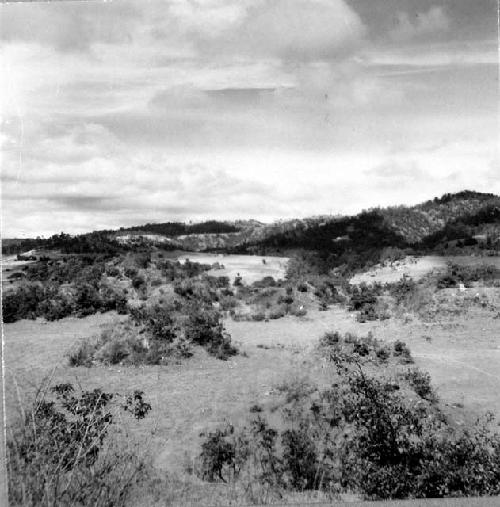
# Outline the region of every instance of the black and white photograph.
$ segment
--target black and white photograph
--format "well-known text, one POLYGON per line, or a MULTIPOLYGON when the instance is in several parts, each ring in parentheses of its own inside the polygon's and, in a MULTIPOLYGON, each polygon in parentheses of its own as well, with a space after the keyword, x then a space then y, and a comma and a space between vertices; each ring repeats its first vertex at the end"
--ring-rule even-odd
POLYGON ((500 506, 500 187, 499 0, 3 0, 0 4, 1 360, 0 507, 231 507, 258 506, 461 507, 500 506))

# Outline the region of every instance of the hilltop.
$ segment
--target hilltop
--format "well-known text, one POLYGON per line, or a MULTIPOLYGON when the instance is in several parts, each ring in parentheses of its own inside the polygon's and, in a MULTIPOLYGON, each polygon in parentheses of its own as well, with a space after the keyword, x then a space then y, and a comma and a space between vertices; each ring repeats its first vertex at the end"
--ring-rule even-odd
POLYGON ((34 249, 59 249, 67 253, 103 253, 127 249, 145 244, 153 244, 168 249, 178 249, 190 251, 219 251, 272 254, 297 249, 322 252, 339 257, 345 255, 387 248, 411 248, 418 252, 438 252, 450 248, 497 249, 500 241, 500 196, 466 190, 453 194, 447 194, 414 206, 397 206, 365 210, 353 216, 326 216, 283 220, 268 224, 254 220, 218 221, 213 220, 187 224, 179 222, 149 223, 116 230, 101 231, 75 236, 65 234, 55 235, 48 239, 4 240, 2 253, 17 253, 34 249))
POLYGON ((465 191, 454 194, 446 194, 439 198, 433 199, 412 207, 399 206, 379 210, 385 218, 389 227, 402 236, 408 243, 412 244, 424 241, 428 237, 436 234, 452 225, 458 227, 461 223, 465 226, 472 225, 476 227, 478 232, 483 232, 481 227, 489 223, 499 222, 500 214, 500 197, 490 193, 481 193, 469 191, 465 191))

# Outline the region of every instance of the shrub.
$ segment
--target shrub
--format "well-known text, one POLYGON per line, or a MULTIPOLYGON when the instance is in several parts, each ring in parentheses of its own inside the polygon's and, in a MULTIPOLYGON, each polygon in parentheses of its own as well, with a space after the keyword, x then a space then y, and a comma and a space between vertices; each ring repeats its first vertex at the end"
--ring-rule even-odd
POLYGON ((266 276, 260 280, 253 282, 252 286, 256 288, 264 288, 275 287, 277 284, 276 280, 271 276, 266 276))
POLYGON ((321 279, 313 284, 315 289, 313 294, 320 300, 320 304, 322 303, 326 305, 332 304, 343 303, 345 302, 345 297, 340 294, 337 288, 334 284, 333 281, 327 278, 319 278, 321 279))
MULTIPOLYGON (((379 499, 495 495, 500 494, 500 435, 491 431, 491 416, 468 429, 453 429, 435 406, 415 404, 404 398, 393 383, 368 375, 358 362, 351 368, 337 367, 339 379, 325 390, 290 389, 297 394, 286 398, 288 403, 281 412, 281 432, 271 427, 260 413, 248 426, 238 430, 231 426, 210 433, 204 441, 199 459, 203 465, 200 478, 236 483, 244 477, 243 489, 257 483, 263 484, 279 498, 288 491, 310 489, 330 493, 353 492, 368 499, 379 499)), ((282 389, 289 390, 288 384, 282 389)))
POLYGON ((294 301, 294 299, 292 295, 288 294, 284 296, 283 295, 278 298, 278 304, 280 304, 291 305, 294 301))
POLYGON ((132 280, 132 287, 137 290, 143 289, 146 285, 146 282, 143 276, 138 274, 134 276, 132 280))
POLYGON ((75 305, 77 309, 77 316, 82 317, 96 313, 102 306, 102 301, 98 289, 90 283, 84 282, 79 282, 75 288, 76 293, 75 296, 75 305))
POLYGON ((306 315, 307 314, 307 310, 302 306, 298 306, 294 305, 289 309, 289 313, 297 317, 302 317, 306 315))
POLYGON ((121 271, 120 270, 117 266, 113 265, 106 265, 105 272, 107 276, 114 277, 118 277, 121 275, 121 271))
POLYGON ((382 293, 382 288, 380 284, 374 284, 370 286, 363 283, 358 286, 351 287, 351 294, 348 309, 350 311, 358 311, 359 313, 357 317, 358 322, 364 322, 376 320, 383 320, 389 318, 389 316, 383 304, 378 301, 378 296, 382 293))
POLYGON ((137 391, 122 405, 118 396, 99 390, 76 392, 71 384, 57 384, 49 390, 43 390, 30 408, 24 410, 21 419, 8 437, 7 448, 8 492, 11 505, 110 505, 123 506, 128 501, 132 487, 146 475, 146 465, 137 455, 130 452, 116 441, 109 441, 108 435, 116 423, 118 413, 124 406, 137 419, 143 419, 152 407, 143 399, 143 393, 137 391))
POLYGON ((221 319, 221 314, 217 311, 213 309, 200 307, 199 305, 192 304, 187 308, 188 317, 185 323, 185 335, 188 340, 194 343, 205 347, 209 353, 220 359, 226 359, 231 356, 236 355, 238 351, 236 347, 231 344, 231 338, 229 334, 225 332, 221 319))
POLYGON ((278 305, 277 307, 272 307, 268 312, 268 318, 271 319, 279 319, 285 316, 286 314, 286 306, 282 305, 278 305))
POLYGON ((251 319, 254 321, 263 321, 266 319, 266 315, 262 312, 251 313, 251 319))
POLYGON ((321 347, 325 347, 334 346, 341 342, 342 338, 339 332, 335 331, 336 332, 326 332, 320 340, 319 344, 321 347))
POLYGON ((137 268, 132 266, 129 266, 125 268, 124 272, 125 276, 131 279, 132 279, 138 275, 138 270, 137 268))
POLYGON ((285 430, 281 435, 281 439, 283 450, 283 468, 285 471, 285 480, 288 486, 292 489, 302 491, 304 490, 317 489, 322 476, 318 473, 320 467, 317 449, 312 435, 307 426, 303 425, 297 429, 293 429, 285 430))
POLYGON ((207 434, 200 434, 206 437, 202 445, 202 449, 196 464, 196 472, 199 477, 210 482, 219 480, 225 482, 239 473, 239 466, 241 459, 245 457, 234 435, 234 427, 227 423, 224 428, 219 428, 214 431, 207 434))
POLYGON ((3 295, 2 300, 2 315, 4 323, 10 323, 25 318, 35 318, 38 314, 37 310, 38 306, 45 298, 45 290, 41 283, 27 283, 22 285, 14 292, 3 295))
POLYGON ((361 356, 367 356, 370 352, 370 350, 367 344, 362 341, 353 344, 353 352, 361 356))
POLYGON ((394 297, 398 305, 402 304, 408 299, 410 295, 416 291, 417 285, 415 281, 411 277, 404 275, 398 282, 391 284, 387 284, 386 286, 389 290, 390 295, 394 297))
POLYGON ((83 366, 88 367, 92 366, 94 357, 95 347, 89 340, 84 340, 77 345, 74 350, 73 350, 68 353, 68 362, 70 366, 74 367, 83 366))
POLYGON ((379 360, 383 362, 385 362, 389 359, 390 355, 390 352, 388 348, 386 347, 381 347, 376 350, 376 355, 379 360))
POLYGON ((109 339, 105 342, 104 342, 95 355, 95 359, 105 364, 114 365, 122 363, 130 354, 130 348, 125 340, 117 339, 109 339))
POLYGON ((410 351, 405 342, 398 340, 393 344, 393 355, 399 358, 405 364, 410 364, 414 362, 410 351))
POLYGON ((118 290, 108 285, 104 285, 102 284, 99 291, 101 306, 101 310, 104 311, 116 310, 120 314, 127 314, 127 304, 128 302, 125 294, 122 290, 118 290))
POLYGON ((59 295, 53 299, 48 299, 41 301, 37 307, 37 314, 42 315, 46 320, 51 321, 58 320, 70 315, 74 314, 74 305, 69 298, 59 295))
POLYGON ((327 311, 329 307, 328 308, 328 304, 324 301, 321 301, 319 305, 319 311, 327 311))
POLYGON ((500 270, 494 266, 485 265, 479 266, 462 266, 451 263, 449 263, 447 267, 447 272, 439 277, 437 281, 437 287, 441 289, 444 288, 452 288, 457 287, 459 283, 463 283, 467 287, 471 287, 472 282, 476 282, 481 280, 485 283, 490 283, 496 280, 500 279, 500 270))
POLYGON ((430 374, 423 372, 417 368, 413 368, 404 373, 404 378, 410 385, 415 391, 417 395, 424 399, 435 402, 436 400, 436 396, 432 388, 430 374))

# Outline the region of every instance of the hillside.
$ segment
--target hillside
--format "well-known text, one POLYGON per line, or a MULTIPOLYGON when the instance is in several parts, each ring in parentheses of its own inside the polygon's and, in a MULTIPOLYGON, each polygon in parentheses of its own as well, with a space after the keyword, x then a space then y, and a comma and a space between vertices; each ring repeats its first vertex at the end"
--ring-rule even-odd
POLYGON ((4 254, 12 254, 34 249, 60 249, 64 252, 79 253, 106 253, 149 244, 155 244, 167 249, 179 249, 191 251, 219 251, 272 253, 277 250, 300 249, 322 252, 338 257, 391 247, 402 248, 410 247, 422 252, 429 252, 449 247, 469 247, 478 244, 496 247, 500 240, 500 197, 493 194, 465 191, 453 194, 447 194, 412 207, 402 206, 369 209, 354 216, 324 216, 277 221, 271 224, 265 224, 255 220, 223 221, 210 221, 186 224, 178 222, 150 223, 112 231, 101 231, 75 236, 65 234, 55 235, 48 239, 4 240, 2 250, 4 254))
MULTIPOLYGON (((15 379, 6 389, 11 488, 25 506, 24 491, 39 492, 39 478, 76 476, 67 505, 81 505, 82 492, 98 492, 103 485, 122 497, 129 487, 131 502, 123 504, 109 500, 108 505, 254 505, 264 477, 274 500, 298 506, 321 499, 372 499, 491 495, 500 493, 500 438, 495 421, 482 413, 500 414, 498 363, 500 312, 500 256, 492 257, 500 213, 491 196, 461 194, 437 199, 412 208, 373 209, 348 217, 320 217, 284 221, 266 225, 256 222, 186 224, 168 223, 72 236, 65 234, 31 241, 37 248, 20 256, 3 257, 2 300, 7 371, 15 379), (405 233, 420 225, 434 232, 411 244, 405 233), (67 453, 74 453, 69 468, 59 472, 67 453), (80 450, 98 460, 79 460, 80 450), (215 251, 189 253, 178 248, 215 251), (207 232, 226 228, 235 232, 207 232), (440 255, 422 254, 433 249, 440 255)), ((22 241, 10 241, 9 248, 23 247, 22 241)), ((93 496, 85 505, 98 505, 93 496)))
POLYGON ((152 240, 151 234, 163 231, 165 237, 161 238, 177 248, 198 251, 219 249, 259 251, 274 248, 282 249, 293 248, 328 251, 334 254, 348 250, 365 250, 371 248, 417 246, 421 248, 433 248, 448 241, 470 239, 477 235, 486 235, 495 240, 499 238, 500 210, 500 197, 493 194, 465 191, 454 194, 447 194, 412 207, 402 206, 370 209, 353 216, 326 216, 287 220, 266 224, 254 221, 226 222, 208 222, 186 226, 177 224, 152 224, 119 231, 116 237, 126 239, 122 233, 128 231, 133 234, 140 234, 146 239, 152 240))
POLYGON ((500 214, 500 197, 493 194, 481 193, 469 191, 465 191, 455 194, 446 194, 439 198, 433 199, 412 207, 398 206, 379 210, 385 218, 389 226, 409 243, 414 244, 422 241, 427 237, 437 233, 452 224, 457 225, 461 223, 465 225, 473 225, 477 227, 484 223, 499 222, 500 214))

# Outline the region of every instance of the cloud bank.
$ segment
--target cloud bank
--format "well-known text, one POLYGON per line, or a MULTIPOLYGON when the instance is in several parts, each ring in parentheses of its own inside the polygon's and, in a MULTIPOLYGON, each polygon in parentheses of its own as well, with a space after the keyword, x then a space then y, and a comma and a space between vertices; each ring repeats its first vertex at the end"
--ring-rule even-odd
POLYGON ((366 0, 158 0, 145 2, 125 0, 118 2, 68 2, 5 4, 0 5, 2 58, 2 206, 3 232, 6 237, 83 231, 156 221, 216 218, 257 218, 263 220, 324 213, 352 213, 369 206, 412 202, 464 188, 500 192, 498 178, 498 117, 496 113, 498 65, 494 1, 478 0, 473 10, 465 0, 389 0, 381 4, 366 0))

